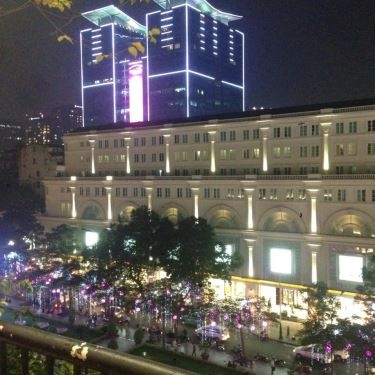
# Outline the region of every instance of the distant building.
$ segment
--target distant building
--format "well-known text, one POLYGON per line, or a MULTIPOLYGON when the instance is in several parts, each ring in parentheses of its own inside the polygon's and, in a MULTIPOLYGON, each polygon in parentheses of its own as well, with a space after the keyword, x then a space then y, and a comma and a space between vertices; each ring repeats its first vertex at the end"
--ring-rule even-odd
POLYGON ((0 187, 2 188, 7 185, 12 185, 17 182, 18 175, 17 160, 18 150, 25 141, 25 132, 22 124, 12 121, 0 120, 0 187))
POLYGON ((81 14, 95 26, 81 31, 81 60, 83 123, 85 127, 101 125, 118 122, 138 122, 188 118, 198 116, 242 112, 245 106, 244 61, 244 34, 232 28, 229 23, 243 17, 220 11, 213 7, 205 0, 173 0, 167 1, 153 0, 163 9, 146 15, 146 26, 142 25, 113 5, 93 10, 81 14), (149 33, 153 28, 160 31, 155 43, 150 40, 149 33), (128 48, 135 45, 139 53, 134 57, 129 53, 128 48))
POLYGON ((50 145, 40 144, 32 144, 30 145, 26 145, 20 148, 18 155, 18 180, 20 184, 29 184, 32 188, 39 196, 44 197, 43 179, 47 177, 54 177, 58 176, 59 172, 63 165, 64 161, 63 148, 58 146, 54 147, 50 145))
POLYGON ((70 131, 74 130, 83 126, 82 117, 82 106, 78 105, 65 105, 54 108, 51 112, 50 116, 52 123, 52 128, 55 135, 54 141, 58 144, 62 144, 62 138, 64 134, 70 131))
POLYGON ((39 113, 34 115, 26 115, 25 132, 25 144, 30 145, 35 144, 46 145, 50 145, 58 143, 58 137, 59 130, 54 128, 52 119, 49 117, 45 117, 43 113, 39 113))
POLYGON ((0 120, 0 152, 7 150, 11 150, 15 149, 19 146, 24 143, 25 139, 25 133, 24 128, 21 124, 17 122, 11 121, 0 120))

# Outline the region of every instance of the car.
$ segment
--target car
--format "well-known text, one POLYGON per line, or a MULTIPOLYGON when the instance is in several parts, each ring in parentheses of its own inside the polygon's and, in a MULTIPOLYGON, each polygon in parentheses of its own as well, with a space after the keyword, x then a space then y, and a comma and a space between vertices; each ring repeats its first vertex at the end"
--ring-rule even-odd
POLYGON ((345 349, 339 350, 335 350, 331 353, 326 351, 323 345, 317 344, 310 344, 305 346, 298 346, 293 349, 293 353, 294 357, 298 360, 303 358, 310 359, 317 362, 324 364, 328 364, 332 362, 332 360, 339 361, 337 360, 343 361, 349 358, 349 352, 345 349))
POLYGON ((202 326, 204 321, 204 317, 198 313, 192 313, 192 314, 181 316, 180 320, 181 324, 188 325, 196 327, 198 327, 202 326))
POLYGON ((195 332, 199 337, 210 340, 221 341, 225 341, 230 338, 229 332, 226 328, 219 326, 215 325, 212 325, 208 326, 203 326, 199 328, 196 329, 195 332))

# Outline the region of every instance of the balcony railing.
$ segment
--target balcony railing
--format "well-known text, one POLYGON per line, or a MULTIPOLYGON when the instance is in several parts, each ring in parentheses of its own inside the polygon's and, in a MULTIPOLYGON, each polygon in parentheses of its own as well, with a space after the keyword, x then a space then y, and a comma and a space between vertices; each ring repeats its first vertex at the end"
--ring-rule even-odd
POLYGON ((125 374, 130 375, 192 375, 193 373, 135 356, 126 353, 122 353, 99 346, 87 343, 34 328, 15 324, 3 321, 0 321, 0 375, 7 375, 11 373, 9 368, 10 362, 7 351, 7 345, 14 346, 21 349, 22 375, 30 375, 28 359, 30 352, 36 352, 45 356, 45 375, 54 375, 55 361, 62 360, 67 362, 73 365, 74 375, 89 374, 91 370, 95 370, 98 374, 113 375, 125 374))

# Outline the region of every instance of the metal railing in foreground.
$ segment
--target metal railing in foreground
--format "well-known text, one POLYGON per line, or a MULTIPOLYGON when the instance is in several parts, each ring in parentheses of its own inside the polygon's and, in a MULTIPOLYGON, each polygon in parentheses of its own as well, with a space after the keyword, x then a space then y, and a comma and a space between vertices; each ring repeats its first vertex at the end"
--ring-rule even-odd
POLYGON ((74 369, 74 375, 87 374, 89 370, 94 370, 106 375, 192 375, 194 373, 152 361, 125 353, 121 353, 99 346, 83 342, 56 334, 30 327, 22 326, 8 322, 0 321, 0 375, 7 375, 11 372, 8 368, 7 345, 14 346, 20 348, 22 353, 22 375, 29 375, 28 360, 30 352, 36 352, 45 356, 45 375, 54 375, 55 360, 62 360, 72 364, 74 369))

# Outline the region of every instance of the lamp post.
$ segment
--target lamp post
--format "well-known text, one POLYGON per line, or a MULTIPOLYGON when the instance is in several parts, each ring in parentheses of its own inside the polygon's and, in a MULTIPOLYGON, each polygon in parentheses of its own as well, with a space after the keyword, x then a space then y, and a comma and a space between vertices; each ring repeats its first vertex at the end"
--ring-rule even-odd
POLYGON ((282 291, 280 279, 279 280, 279 340, 282 340, 283 338, 282 320, 282 291))

